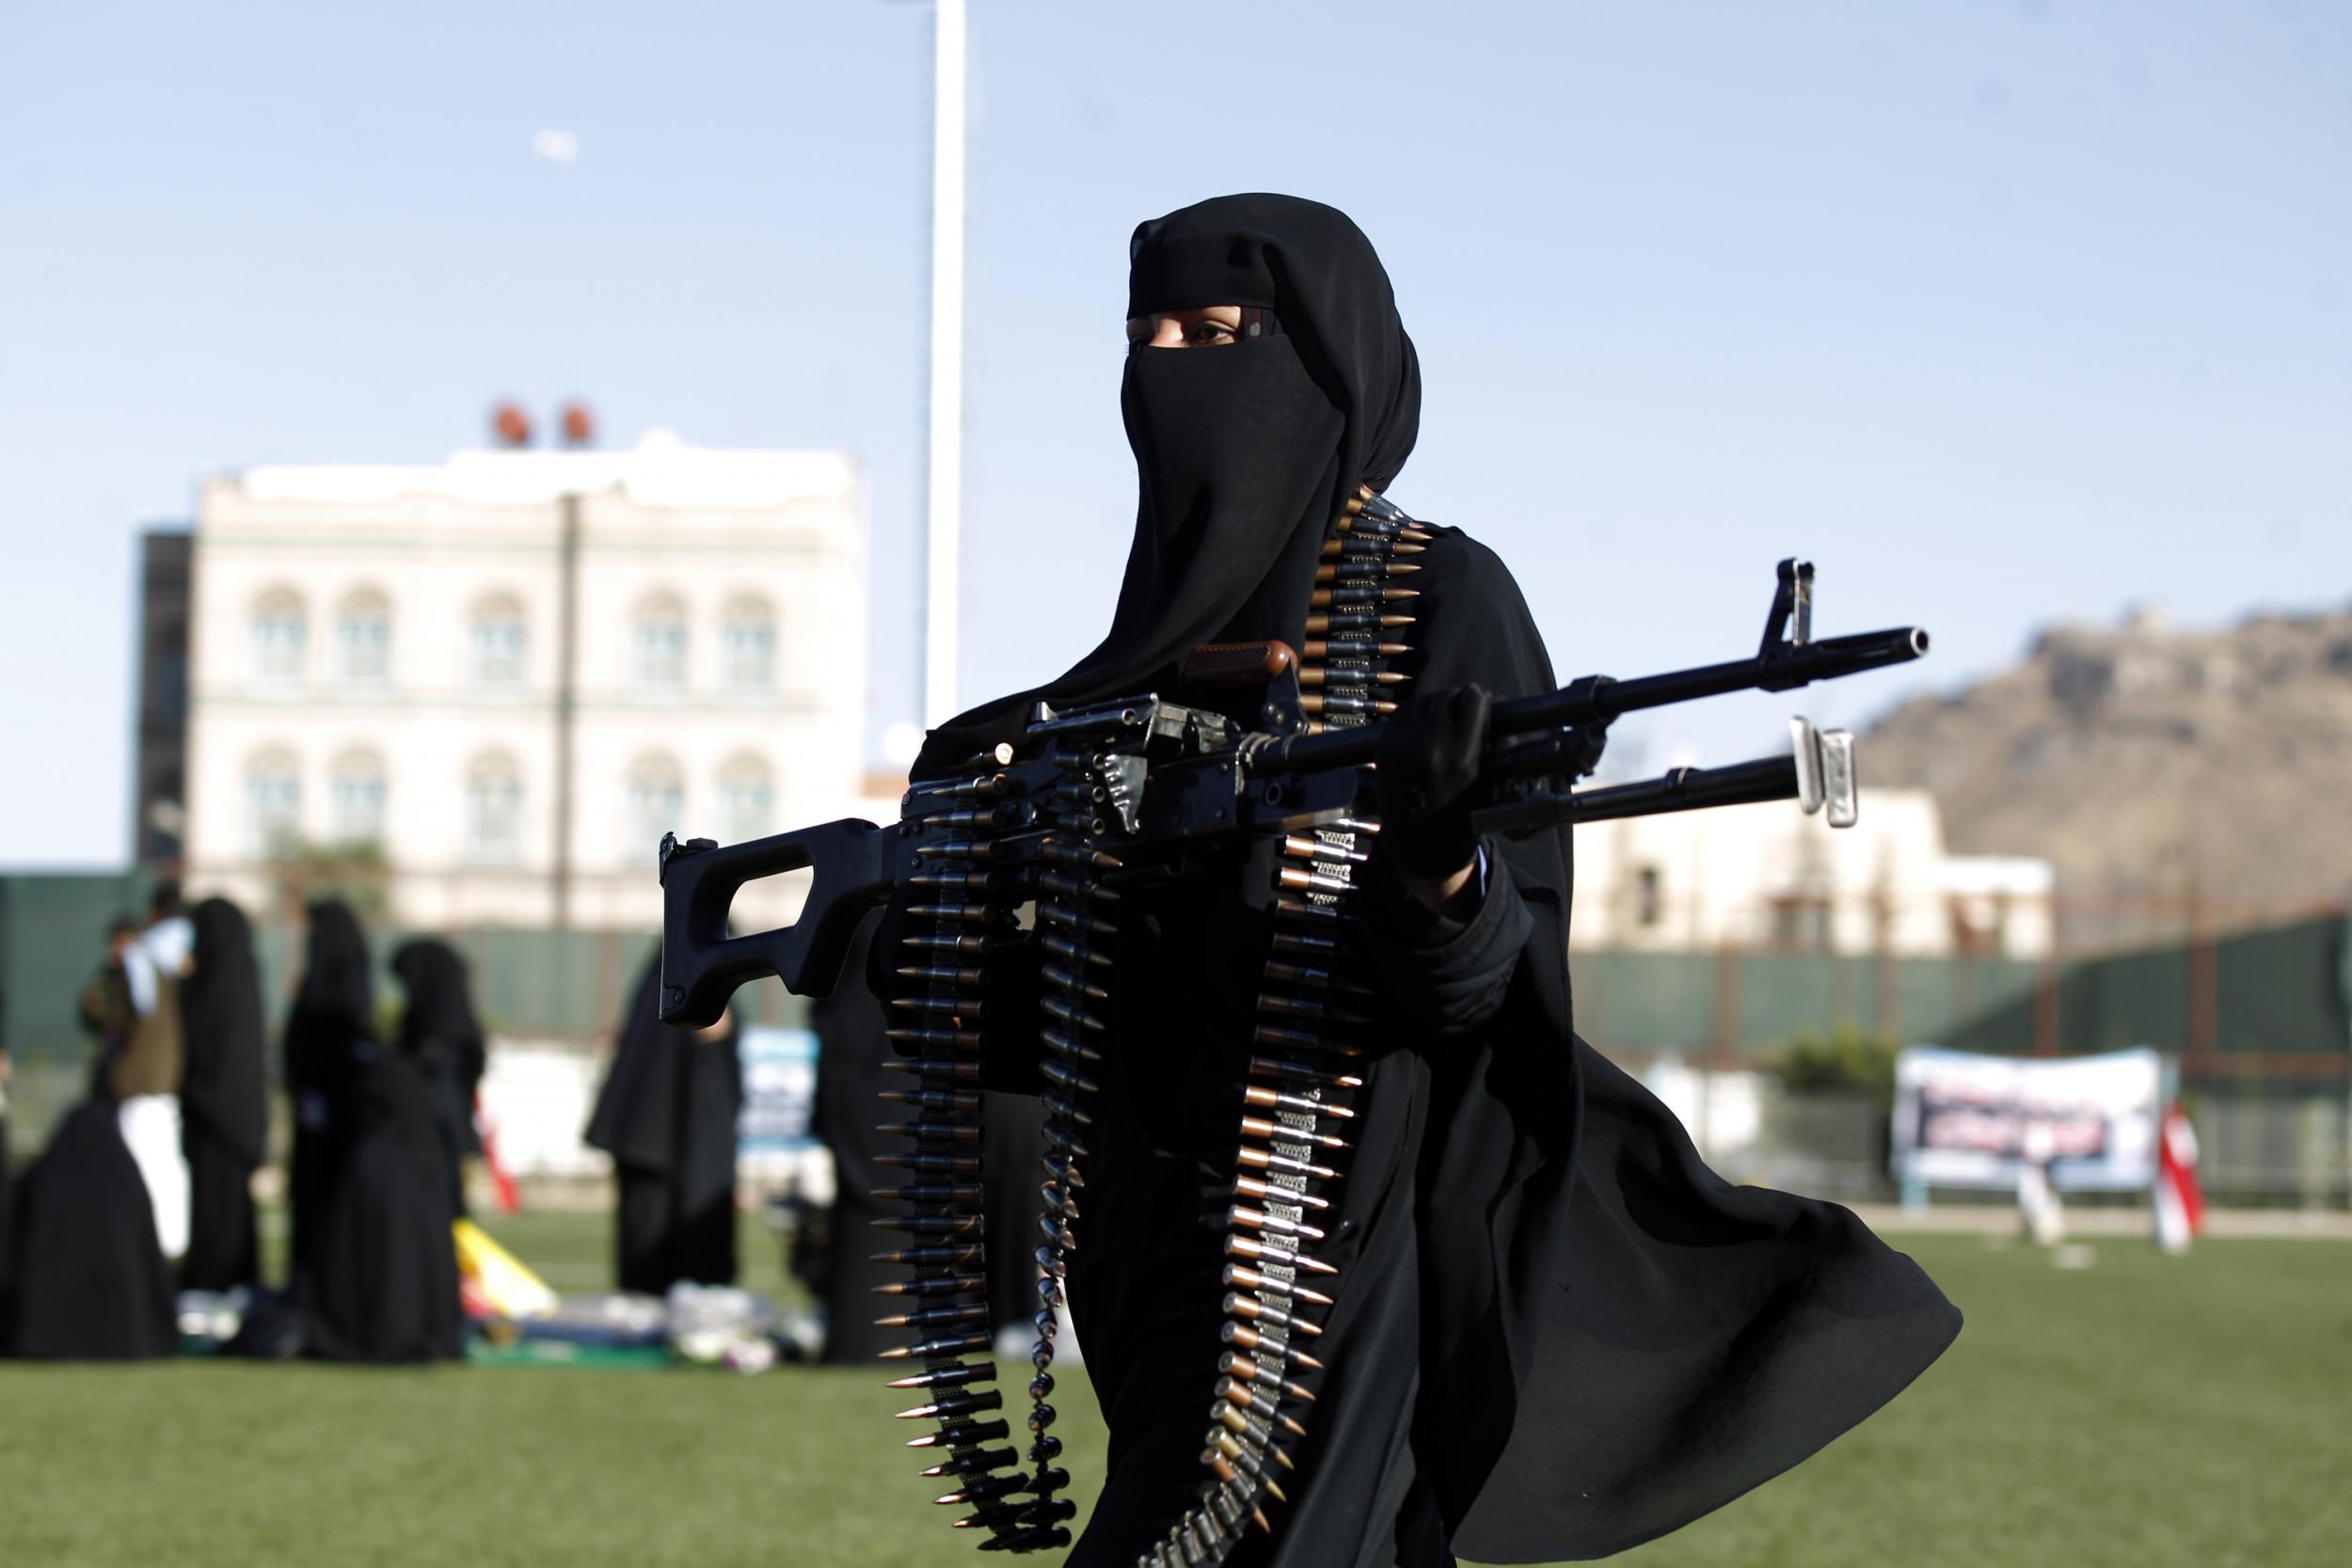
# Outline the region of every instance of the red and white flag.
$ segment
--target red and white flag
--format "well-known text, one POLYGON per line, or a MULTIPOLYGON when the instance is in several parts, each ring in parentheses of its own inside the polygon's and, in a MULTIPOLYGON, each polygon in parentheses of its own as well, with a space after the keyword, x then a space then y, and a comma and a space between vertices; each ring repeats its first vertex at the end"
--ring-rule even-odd
POLYGON ((2204 1204, 2197 1176, 2198 1144, 2191 1123, 2176 1102, 2166 1110, 2159 1123, 2157 1177, 2153 1193, 2154 1243, 2164 1252, 2176 1255, 2187 1251, 2192 1238, 2201 1230, 2204 1204))

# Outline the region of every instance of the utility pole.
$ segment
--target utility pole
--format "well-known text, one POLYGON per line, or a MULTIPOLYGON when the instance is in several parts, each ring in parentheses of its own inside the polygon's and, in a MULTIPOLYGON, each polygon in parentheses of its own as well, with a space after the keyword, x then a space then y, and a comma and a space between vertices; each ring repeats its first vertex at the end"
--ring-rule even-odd
POLYGON ((927 726, 939 724, 958 711, 956 676, 959 622, 966 106, 966 0, 934 0, 934 75, 929 373, 927 383, 926 528, 924 657, 921 718, 927 726))

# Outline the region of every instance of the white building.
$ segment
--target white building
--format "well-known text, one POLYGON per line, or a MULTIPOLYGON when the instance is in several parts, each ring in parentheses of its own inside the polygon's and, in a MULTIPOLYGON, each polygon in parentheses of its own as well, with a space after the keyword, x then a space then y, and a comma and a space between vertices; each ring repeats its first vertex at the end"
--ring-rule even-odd
MULTIPOLYGON (((866 498, 854 465, 838 453, 697 450, 656 435, 631 451, 472 450, 437 467, 261 467, 203 485, 195 527, 185 849, 189 883, 265 906, 278 859, 370 849, 385 861, 394 919, 410 927, 507 926, 648 928, 659 917, 655 847, 664 830, 730 841, 861 811, 866 673, 866 498)), ((786 900, 746 893, 745 913, 780 918, 786 900)))
POLYGON ((2053 867, 2042 859, 1951 856, 1947 852, 1937 802, 1925 791, 1865 787, 1855 826, 1836 831, 1789 802, 1761 803, 1590 824, 1576 829, 1572 946, 1628 951, 1780 950, 1906 957, 1969 955, 2034 960, 2048 955, 2053 942, 2053 867))

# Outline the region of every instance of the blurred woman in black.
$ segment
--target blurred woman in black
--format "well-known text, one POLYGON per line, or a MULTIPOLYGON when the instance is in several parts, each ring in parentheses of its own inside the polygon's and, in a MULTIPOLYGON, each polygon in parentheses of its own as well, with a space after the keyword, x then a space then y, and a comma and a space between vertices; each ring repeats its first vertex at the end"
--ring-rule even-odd
POLYGON ((183 1289, 218 1291, 260 1283, 259 1248, 250 1180, 265 1155, 268 1114, 264 1078, 262 1006, 249 925, 240 910, 223 898, 201 902, 193 912, 193 970, 181 990, 185 1051, 180 1089, 183 1146, 190 1174, 191 1242, 179 1272, 183 1289))
POLYGON ((296 1286, 314 1257, 334 1184, 358 1133, 359 1075, 377 1052, 372 966, 364 934, 349 907, 331 897, 310 904, 303 975, 283 1033, 283 1080, 293 1110, 293 1143, 288 1184, 292 1228, 292 1273, 296 1286))
POLYGON ((400 1022, 399 1049, 420 1065, 434 1086, 439 1102, 440 1135, 456 1214, 464 1214, 463 1160, 483 1150, 474 1121, 474 1102, 486 1063, 485 1042, 469 994, 469 977, 464 959, 446 943, 435 939, 421 939, 401 945, 390 964, 405 990, 406 1000, 400 1022))
POLYGON ((662 1295, 674 1283, 733 1284, 738 1271, 735 1207, 738 1126, 743 1100, 738 1028, 732 1008, 710 1029, 696 1031, 662 1025, 657 1010, 660 957, 658 949, 640 973, 585 1138, 612 1157, 620 1194, 616 1217, 616 1275, 622 1291, 662 1295))

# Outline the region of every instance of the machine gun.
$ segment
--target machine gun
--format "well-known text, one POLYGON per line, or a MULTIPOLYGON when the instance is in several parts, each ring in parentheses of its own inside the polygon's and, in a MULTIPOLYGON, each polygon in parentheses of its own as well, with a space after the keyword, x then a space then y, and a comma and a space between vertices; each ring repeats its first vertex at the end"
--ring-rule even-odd
MULTIPOLYGON (((1114 850, 1127 875, 1206 841, 1260 830, 1299 833, 1346 816, 1381 738, 1378 723, 1326 731, 1309 721, 1293 650, 1277 642, 1203 647, 1187 665, 1185 694, 1211 688, 1251 692, 1253 704, 1179 703, 1151 694, 1062 710, 1039 703, 1020 746, 1000 745, 956 777, 914 784, 894 827, 848 818, 731 846, 665 834, 659 858, 664 902, 660 1017, 673 1025, 707 1026, 739 985, 773 974, 798 995, 829 995, 861 917, 901 887, 1003 893, 1050 883, 1057 869, 1047 840, 1057 830, 1114 850), (800 918, 790 927, 730 937, 726 918, 738 890, 755 879, 805 870, 814 874, 800 918)), ((1625 714, 1743 690, 1783 691, 1910 661, 1928 652, 1928 632, 1913 626, 1817 640, 1812 635, 1813 565, 1794 559, 1779 562, 1777 591, 1755 657, 1627 680, 1590 674, 1552 692, 1496 702, 1476 828, 1518 836, 1557 825, 1790 798, 1841 828, 1856 820, 1856 784, 1851 735, 1792 720, 1792 753, 1713 768, 1680 768, 1641 783, 1574 789, 1598 764, 1610 722, 1625 714)))

